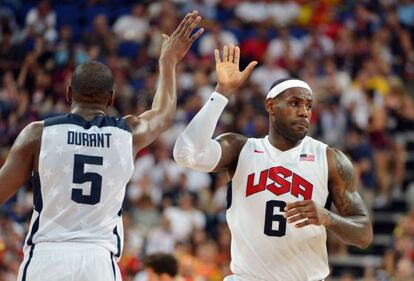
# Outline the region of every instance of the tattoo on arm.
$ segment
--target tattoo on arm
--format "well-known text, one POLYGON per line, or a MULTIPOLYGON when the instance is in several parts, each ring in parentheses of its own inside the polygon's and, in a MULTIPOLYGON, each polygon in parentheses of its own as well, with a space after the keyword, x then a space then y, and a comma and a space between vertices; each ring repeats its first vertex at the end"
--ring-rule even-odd
POLYGON ((335 198, 334 201, 335 205, 340 211, 342 215, 362 215, 366 212, 363 212, 364 206, 360 204, 363 203, 357 192, 356 184, 355 175, 352 164, 348 158, 339 150, 335 149, 334 155, 335 157, 335 162, 338 176, 341 183, 337 183, 332 187, 336 189, 332 194, 335 198))
POLYGON ((334 152, 336 166, 339 175, 343 181, 346 185, 347 190, 356 189, 354 188, 355 182, 355 177, 353 172, 353 168, 351 163, 348 159, 343 153, 336 149, 335 150, 335 154, 334 152))
POLYGON ((328 229, 338 236, 343 241, 348 244, 364 247, 368 246, 372 238, 372 228, 368 213, 368 210, 357 190, 355 175, 352 164, 348 158, 340 151, 336 149, 331 149, 330 154, 329 185, 332 196, 333 202, 339 213, 337 214, 330 212, 329 216, 330 222, 328 229))

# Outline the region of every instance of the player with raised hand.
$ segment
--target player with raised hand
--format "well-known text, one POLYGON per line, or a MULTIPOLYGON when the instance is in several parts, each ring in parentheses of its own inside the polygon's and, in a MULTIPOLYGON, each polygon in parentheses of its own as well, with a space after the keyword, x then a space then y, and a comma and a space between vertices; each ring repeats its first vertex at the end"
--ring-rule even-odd
POLYGON ((231 251, 231 269, 234 274, 225 280, 252 281, 311 281, 322 280, 328 276, 329 269, 326 245, 326 229, 345 243, 365 249, 372 241, 372 227, 366 206, 359 194, 355 182, 355 174, 352 164, 342 152, 308 136, 307 135, 312 112, 313 97, 312 90, 306 82, 298 79, 289 78, 276 81, 269 90, 265 104, 269 117, 269 134, 262 138, 248 138, 240 134, 226 133, 212 140, 212 137, 219 118, 227 103, 229 96, 234 95, 252 71, 256 62, 250 63, 244 72, 239 70, 240 49, 230 45, 224 46, 222 59, 218 50, 215 50, 216 71, 218 81, 216 91, 179 136, 174 147, 174 157, 178 164, 197 170, 207 172, 225 171, 231 180, 228 199, 227 221, 232 234, 231 251), (331 211, 329 207, 332 199, 338 213, 331 211))
POLYGON ((196 10, 187 14, 178 27, 170 36, 164 35, 159 62, 159 80, 151 108, 137 117, 132 115, 121 118, 117 118, 106 115, 107 110, 112 104, 114 96, 112 72, 104 65, 96 61, 87 62, 78 66, 73 73, 72 80, 67 92, 67 98, 71 105, 71 113, 32 123, 25 127, 16 140, 0 172, 0 202, 3 203, 9 198, 32 176, 34 195, 34 209, 29 231, 24 248, 24 260, 20 267, 18 280, 43 281, 47 280, 60 281, 72 281, 121 280, 119 269, 115 262, 121 257, 123 239, 122 208, 126 185, 132 176, 134 159, 136 152, 148 145, 171 125, 175 115, 177 95, 176 90, 176 66, 185 55, 195 40, 203 33, 203 28, 193 33, 201 19, 196 10))

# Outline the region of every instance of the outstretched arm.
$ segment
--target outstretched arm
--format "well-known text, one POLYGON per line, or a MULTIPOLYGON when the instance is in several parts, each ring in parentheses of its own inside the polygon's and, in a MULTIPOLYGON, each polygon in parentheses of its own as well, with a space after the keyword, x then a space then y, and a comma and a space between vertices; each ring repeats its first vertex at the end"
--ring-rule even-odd
POLYGON ((184 57, 195 40, 200 37, 204 30, 202 28, 192 35, 192 33, 202 19, 196 10, 191 13, 188 13, 171 36, 163 35, 163 42, 159 62, 159 80, 156 92, 152 104, 151 109, 143 113, 139 116, 126 116, 125 119, 133 130, 134 142, 134 153, 153 142, 156 138, 170 126, 174 119, 176 108, 177 95, 176 90, 176 66, 180 60, 184 57))
POLYGON ((339 214, 337 214, 322 207, 311 200, 305 200, 287 204, 285 217, 288 219, 288 223, 297 223, 295 227, 303 227, 311 224, 324 226, 344 243, 362 248, 368 247, 372 240, 373 236, 373 232, 368 210, 357 190, 355 182, 355 174, 352 163, 340 150, 336 149, 328 148, 327 152, 329 171, 329 181, 328 183, 333 202, 339 214))
POLYGON ((252 71, 257 63, 255 62, 250 63, 244 71, 239 71, 240 49, 232 45, 226 45, 223 49, 223 59, 220 58, 219 50, 215 50, 216 69, 218 82, 216 90, 204 106, 196 115, 185 130, 179 136, 174 147, 174 158, 178 164, 197 170, 207 172, 214 172, 222 170, 231 170, 237 161, 240 150, 246 142, 247 138, 241 135, 235 134, 225 134, 219 137, 215 140, 212 139, 218 120, 228 101, 227 97, 245 81, 252 71))

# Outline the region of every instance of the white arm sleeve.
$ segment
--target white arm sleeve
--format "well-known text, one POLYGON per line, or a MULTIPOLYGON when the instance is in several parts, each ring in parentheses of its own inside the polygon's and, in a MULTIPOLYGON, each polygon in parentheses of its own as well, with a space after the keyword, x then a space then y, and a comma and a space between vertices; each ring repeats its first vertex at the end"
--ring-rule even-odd
POLYGON ((228 99, 222 95, 214 91, 210 98, 207 102, 188 125, 187 127, 178 137, 174 147, 173 154, 175 161, 180 165, 200 171, 205 172, 210 172, 216 167, 221 157, 221 146, 217 141, 212 139, 218 120, 228 101, 228 99))

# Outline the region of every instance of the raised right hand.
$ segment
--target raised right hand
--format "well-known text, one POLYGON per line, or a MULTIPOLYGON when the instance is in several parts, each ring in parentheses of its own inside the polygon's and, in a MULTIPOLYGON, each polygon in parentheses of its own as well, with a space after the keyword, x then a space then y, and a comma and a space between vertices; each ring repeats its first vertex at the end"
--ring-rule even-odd
POLYGON ((197 26, 201 20, 198 11, 194 11, 187 14, 181 22, 177 28, 170 36, 163 34, 164 39, 161 50, 160 59, 162 61, 167 60, 168 62, 177 63, 183 58, 188 51, 195 40, 201 36, 204 31, 203 27, 193 34, 192 33, 197 26))
POLYGON ((216 89, 216 91, 224 95, 230 95, 232 91, 238 89, 250 75, 257 63, 256 61, 250 62, 248 66, 242 71, 239 70, 240 54, 240 48, 231 44, 223 46, 223 58, 221 61, 219 49, 215 49, 214 51, 216 66, 216 70, 218 83, 216 89))

